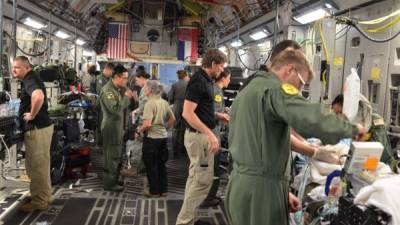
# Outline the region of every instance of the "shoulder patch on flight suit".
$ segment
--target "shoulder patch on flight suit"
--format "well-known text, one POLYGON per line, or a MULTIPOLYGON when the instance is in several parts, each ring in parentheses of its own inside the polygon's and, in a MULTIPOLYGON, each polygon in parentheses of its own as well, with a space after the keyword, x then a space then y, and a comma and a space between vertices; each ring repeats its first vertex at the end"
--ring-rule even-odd
POLYGON ((214 97, 215 102, 219 103, 222 102, 222 96, 220 95, 215 95, 215 99, 214 97))
POLYGON ((299 94, 299 90, 297 88, 290 84, 286 83, 283 83, 281 87, 283 91, 287 94, 292 95, 297 95, 299 94))
POLYGON ((106 93, 106 98, 112 100, 110 99, 115 99, 115 97, 113 93, 111 92, 106 92, 105 95, 106 93))

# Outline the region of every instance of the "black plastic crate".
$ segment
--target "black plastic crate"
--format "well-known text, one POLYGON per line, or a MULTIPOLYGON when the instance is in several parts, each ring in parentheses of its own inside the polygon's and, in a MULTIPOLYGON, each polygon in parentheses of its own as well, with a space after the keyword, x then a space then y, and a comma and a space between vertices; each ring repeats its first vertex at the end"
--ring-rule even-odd
POLYGON ((349 197, 341 197, 339 200, 339 209, 338 216, 332 221, 332 225, 341 225, 345 224, 358 225, 385 225, 389 223, 391 219, 391 216, 379 209, 373 206, 362 206, 354 204, 353 198, 349 197))

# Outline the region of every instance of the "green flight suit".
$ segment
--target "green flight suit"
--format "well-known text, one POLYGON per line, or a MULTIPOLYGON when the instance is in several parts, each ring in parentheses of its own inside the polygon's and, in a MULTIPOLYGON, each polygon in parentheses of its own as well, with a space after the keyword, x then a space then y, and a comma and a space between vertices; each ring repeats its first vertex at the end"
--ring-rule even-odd
POLYGON ((118 179, 121 160, 123 139, 123 114, 124 110, 129 104, 129 98, 123 95, 119 89, 113 85, 113 83, 111 79, 102 89, 100 96, 100 101, 103 117, 101 127, 101 131, 103 142, 104 166, 104 187, 109 188, 115 185, 118 179))
POLYGON ((229 139, 229 146, 234 162, 234 168, 229 181, 226 201, 227 211, 232 225, 288 225, 289 206, 288 201, 290 170, 291 165, 290 156, 290 127, 305 137, 318 137, 326 144, 337 143, 341 138, 350 137, 357 134, 357 127, 339 118, 334 114, 327 111, 319 104, 312 104, 299 95, 299 91, 293 86, 289 84, 282 84, 273 73, 259 72, 252 82, 238 94, 232 106, 229 139))
POLYGON ((97 77, 96 86, 96 94, 99 95, 100 95, 100 93, 102 89, 107 83, 110 79, 111 78, 107 77, 103 74, 101 74, 101 75, 97 77))
POLYGON ((369 141, 374 141, 379 142, 384 146, 384 150, 382 154, 381 161, 389 165, 391 164, 394 159, 393 153, 390 142, 388 137, 383 118, 378 114, 374 113, 372 115, 372 123, 369 132, 371 135, 371 140, 369 141))
MULTIPOLYGON (((215 113, 223 113, 224 111, 225 106, 224 99, 223 90, 216 84, 214 84, 214 101, 215 113)), ((217 121, 216 127, 214 128, 214 132, 219 138, 220 134, 221 126, 221 122, 219 121, 217 121)))
MULTIPOLYGON (((217 195, 218 189, 220 185, 220 180, 219 178, 221 175, 220 163, 221 151, 220 151, 214 155, 214 176, 213 183, 211 187, 208 195, 206 199, 210 200, 211 199, 215 198, 217 195)), ((221 89, 215 82, 214 87, 214 109, 215 113, 223 113, 225 108, 223 89, 221 89)), ((221 145, 221 121, 217 120, 215 128, 213 130, 214 134, 216 135, 219 140, 221 145)))
MULTIPOLYGON (((96 113, 97 111, 97 122, 98 120, 96 131, 96 137, 97 143, 98 145, 102 145, 101 131, 100 133, 101 128, 102 118, 103 118, 102 113, 100 106, 100 100, 98 96, 98 100, 96 103, 98 111, 97 109, 96 113)), ((104 76, 104 74, 97 76, 96 87, 95 86, 96 93, 99 97, 103 87, 105 86, 110 79, 110 78, 104 76)))
MULTIPOLYGON (((145 88, 143 87, 140 92, 139 95, 138 115, 137 126, 138 128, 142 126, 143 122, 143 120, 144 106, 146 105, 148 98, 145 93, 145 88)), ((140 161, 138 165, 137 165, 139 173, 144 174, 145 172, 145 167, 142 158, 142 151, 137 151, 139 152, 132 152, 132 158, 136 159, 140 159, 140 161)), ((139 148, 142 149, 143 143, 142 139, 138 141, 134 142, 142 147, 139 148)))

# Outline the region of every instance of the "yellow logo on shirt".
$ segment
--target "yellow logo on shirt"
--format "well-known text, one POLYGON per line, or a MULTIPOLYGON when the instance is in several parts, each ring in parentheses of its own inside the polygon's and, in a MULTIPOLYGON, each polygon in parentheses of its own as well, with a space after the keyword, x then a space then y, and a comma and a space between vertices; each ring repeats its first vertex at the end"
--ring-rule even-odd
POLYGON ((283 90, 286 94, 293 95, 297 95, 299 94, 299 90, 295 87, 292 85, 288 83, 283 83, 285 84, 281 84, 283 85, 281 86, 283 90))
POLYGON ((220 103, 222 102, 222 96, 220 95, 216 95, 215 98, 215 102, 220 103))

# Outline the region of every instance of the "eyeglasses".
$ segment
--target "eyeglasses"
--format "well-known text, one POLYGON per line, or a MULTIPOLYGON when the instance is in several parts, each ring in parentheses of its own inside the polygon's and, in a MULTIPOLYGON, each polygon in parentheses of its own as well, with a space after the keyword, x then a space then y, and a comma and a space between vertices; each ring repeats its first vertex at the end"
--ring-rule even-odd
POLYGON ((303 78, 300 74, 300 73, 297 72, 297 75, 303 87, 304 86, 305 86, 306 83, 303 78))

